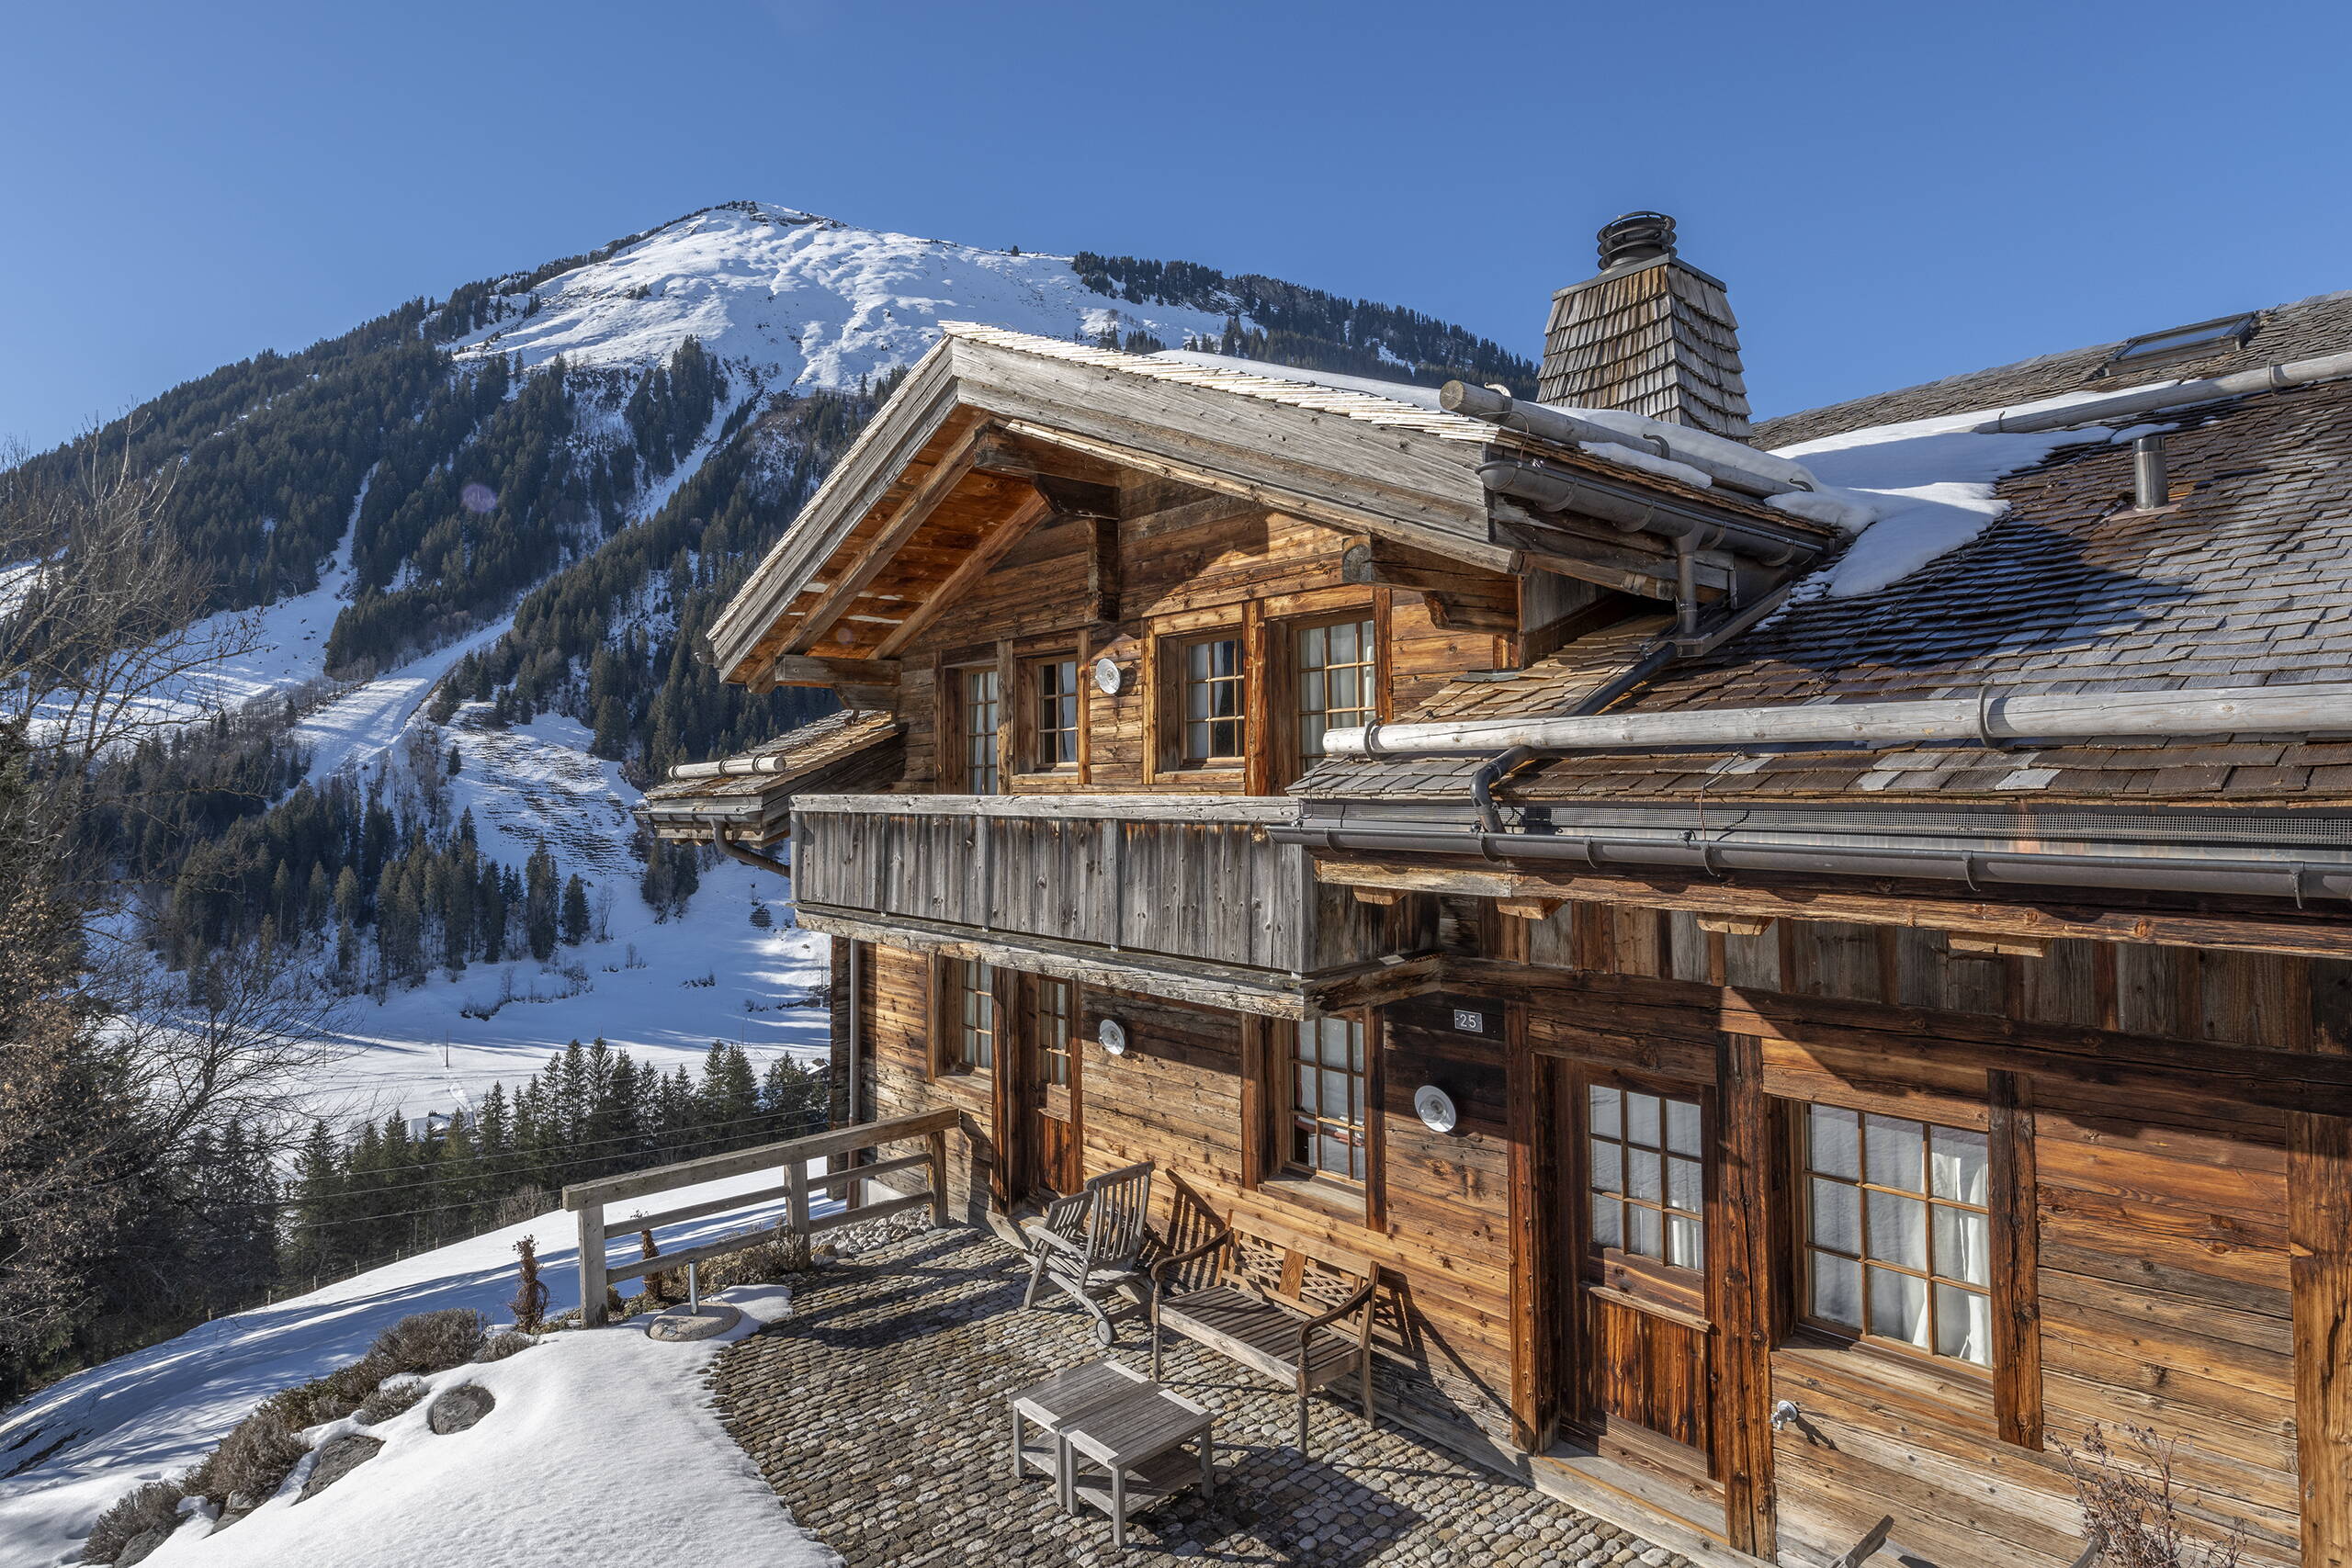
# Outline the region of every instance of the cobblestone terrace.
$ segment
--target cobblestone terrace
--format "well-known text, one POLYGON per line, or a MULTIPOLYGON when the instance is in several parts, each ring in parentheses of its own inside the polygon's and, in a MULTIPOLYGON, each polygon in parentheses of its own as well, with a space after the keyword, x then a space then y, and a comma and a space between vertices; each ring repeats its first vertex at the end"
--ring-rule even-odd
MULTIPOLYGON (((1293 1399, 1187 1342, 1171 1339, 1162 1381, 1218 1412, 1216 1498, 1187 1492, 1136 1517, 1125 1555, 1112 1549, 1108 1520, 1091 1508, 1074 1520, 1059 1513, 1045 1479, 1013 1482, 1008 1473, 1009 1393, 1098 1355, 1080 1314, 1066 1302, 1022 1312, 1025 1262, 989 1234, 956 1228, 903 1237, 796 1280, 795 1315, 724 1353, 714 1372, 720 1416, 800 1523, 858 1568, 916 1568, 922 1564, 1139 1563, 1168 1556, 1238 1563, 1300 1564, 1602 1565, 1686 1568, 1682 1559, 1385 1425, 1370 1431, 1351 1404, 1329 1396, 1315 1401, 1310 1456, 1291 1446, 1293 1399)), ((1115 1353, 1143 1367, 1143 1330, 1129 1322, 1115 1353)))

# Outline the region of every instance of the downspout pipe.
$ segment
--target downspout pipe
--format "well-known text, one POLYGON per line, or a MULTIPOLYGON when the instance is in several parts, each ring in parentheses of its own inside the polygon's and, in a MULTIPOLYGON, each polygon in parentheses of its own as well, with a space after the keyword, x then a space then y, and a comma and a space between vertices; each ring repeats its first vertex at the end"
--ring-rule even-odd
POLYGON ((1484 834, 1499 834, 1504 830, 1498 809, 1491 795, 1494 785, 1519 767, 1534 759, 1539 754, 1532 748, 1521 746, 1508 749, 1488 759, 1476 772, 1471 780, 1470 792, 1484 834))
POLYGON ((714 827, 712 842, 723 854, 756 869, 771 872, 790 880, 791 869, 787 863, 739 843, 733 840, 728 828, 722 825, 714 827))
POLYGON ((2352 351, 2283 363, 2220 377, 2129 390, 2058 406, 2004 412, 1971 428, 1973 434, 2036 433, 2099 423, 2120 416, 2169 410, 2352 377, 2352 351))
POLYGON ((2086 886, 2130 890, 2277 897, 2352 898, 2352 863, 2228 859, 2196 855, 2136 856, 2050 853, 1957 844, 1945 848, 1762 844, 1726 839, 1644 838, 1505 832, 1388 824, 1352 827, 1340 820, 1309 820, 1269 828, 1270 838, 1319 851, 1426 854, 1497 861, 1567 861, 1594 872, 1668 866, 1718 877, 1736 873, 1858 875, 1962 882, 1968 886, 2086 886))
POLYGON ((1838 743, 1871 747, 1940 741, 1954 742, 2352 730, 2352 682, 2316 682, 2291 686, 2067 694, 1996 694, 1989 690, 1961 699, 1819 705, 1377 725, 1328 732, 1324 744, 1329 755, 1462 755, 1523 746, 1542 750, 1726 748, 1797 743, 1838 743))
POLYGON ((1521 500, 1544 512, 1571 512, 1602 520, 1626 533, 1645 533, 1668 538, 1693 537, 1702 549, 1717 543, 1762 566, 1776 567, 1825 553, 1826 541, 1793 532, 1783 533, 1754 522, 1713 516, 1673 501, 1532 460, 1495 459, 1482 464, 1477 471, 1486 490, 1521 500))
POLYGON ((1627 447, 1698 469, 1719 486, 1758 498, 1816 489, 1817 481, 1804 465, 1760 451, 1743 452, 1737 462, 1727 461, 1707 445, 1679 438, 1670 425, 1638 433, 1620 429, 1550 405, 1517 400, 1508 393, 1455 380, 1446 383, 1438 395, 1443 410, 1566 446, 1609 445, 1627 447))

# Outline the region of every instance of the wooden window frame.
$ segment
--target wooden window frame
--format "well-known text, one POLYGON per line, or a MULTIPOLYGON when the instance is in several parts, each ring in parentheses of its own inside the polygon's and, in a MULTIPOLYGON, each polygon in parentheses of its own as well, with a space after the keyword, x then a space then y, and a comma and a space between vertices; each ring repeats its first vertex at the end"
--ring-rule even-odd
MULTIPOLYGON (((1995 1182, 1996 1132, 1933 1120, 1931 1112, 1906 1116, 1889 1110, 1845 1105, 1833 1100, 1790 1100, 1782 1143, 1789 1168, 1786 1255, 1789 1259, 1788 1298, 1792 1336, 1935 1369, 1990 1391, 2005 1371, 2000 1323, 2018 1281, 2004 1280, 1993 1264, 2002 1249, 1996 1232, 2001 1222, 1995 1182), (1810 1162, 1810 1108, 1815 1105, 1857 1115, 1858 1155, 1865 1179, 1868 1172, 1867 1116, 1915 1122, 1923 1129, 1923 1162, 1929 1160, 1933 1130, 1981 1134, 1986 1137, 1987 1203, 1982 1206, 1932 1198, 1925 1185, 1918 1192, 1902 1191, 1861 1179, 1849 1181, 1865 1211, 1871 1190, 1916 1200, 1928 1207, 1929 1270, 1925 1272, 1860 1254, 1854 1259, 1862 1269, 1860 1329, 1821 1317, 1812 1310, 1811 1254, 1817 1250, 1844 1258, 1834 1248, 1815 1248, 1811 1240, 1811 1182, 1816 1173, 1810 1162), (1931 1339, 1935 1319, 1935 1285, 1939 1282, 1985 1296, 1988 1304, 1990 1363, 1980 1363, 1870 1331, 1868 1268, 1882 1267, 1928 1282, 1931 1339), (1985 1216, 1987 1233, 1988 1284, 1973 1287, 1955 1276, 1934 1274, 1933 1208, 1939 1205, 1985 1216)), ((1922 1183, 1929 1181, 1929 1165, 1922 1164, 1922 1183)), ((1867 1246, 1867 1213, 1860 1216, 1867 1246)), ((1821 1172, 1826 1180, 1847 1180, 1821 1172)))
POLYGON ((1350 711, 1365 713, 1366 722, 1376 723, 1385 720, 1390 676, 1387 618, 1377 602, 1369 602, 1358 608, 1295 618, 1281 623, 1281 669, 1279 704, 1282 729, 1280 746, 1290 778, 1299 776, 1321 759, 1306 755, 1303 744, 1306 672, 1302 666, 1306 634, 1353 623, 1366 628, 1366 657, 1351 667, 1363 669, 1366 684, 1361 707, 1350 711))
POLYGON ((939 771, 945 793, 1005 794, 1009 777, 1004 765, 1005 705, 1004 680, 1001 660, 967 660, 942 664, 939 678, 942 693, 939 735, 942 767, 939 771), (970 680, 984 675, 996 681, 994 738, 993 788, 985 792, 976 789, 971 762, 971 743, 978 736, 971 728, 970 680))
POLYGON ((1242 1020, 1244 1146, 1242 1186, 1310 1211, 1326 1219, 1378 1229, 1385 1228, 1385 1134, 1384 1114, 1385 1022, 1376 1009, 1360 1009, 1338 1015, 1363 1030, 1364 1063, 1363 1150, 1365 1173, 1363 1181, 1306 1168, 1288 1158, 1293 1128, 1290 1094, 1301 1021, 1252 1017, 1242 1020))
POLYGON ((1022 776, 1046 778, 1077 778, 1087 751, 1088 703, 1086 671, 1079 649, 1025 655, 1018 661, 1015 741, 1022 776), (1064 733, 1058 729, 1049 730, 1045 723, 1046 699, 1040 686, 1045 670, 1068 665, 1073 682, 1064 699, 1070 704, 1069 759, 1047 761, 1042 753, 1046 735, 1064 733))
POLYGON ((1244 622, 1158 637, 1155 644, 1160 691, 1154 695, 1161 716, 1159 771, 1188 775, 1239 775, 1248 771, 1263 740, 1251 703, 1262 684, 1262 671, 1251 657, 1252 638, 1244 622), (1238 697, 1238 713, 1230 720, 1239 728, 1239 750, 1197 758, 1188 756, 1189 660, 1193 648, 1227 641, 1235 647, 1238 673, 1233 682, 1238 697))
POLYGON ((1054 976, 1031 975, 1028 987, 1026 1043, 1034 1057, 1033 1084, 1040 1090, 1068 1089, 1072 1082, 1072 1066, 1080 1041, 1082 1001, 1077 981, 1054 976), (1044 1004, 1048 995, 1059 995, 1065 1001, 1059 1012, 1049 1012, 1044 1004), (1059 1023, 1060 1044, 1057 1049, 1047 1043, 1051 1034, 1048 1022, 1059 1023), (1059 1073, 1051 1070, 1057 1061, 1059 1073))
POLYGON ((942 958, 936 970, 939 987, 934 1023, 939 1044, 937 1076, 992 1078, 1001 1066, 1006 1036, 1002 978, 1006 971, 978 959, 942 958), (987 1032, 989 1060, 984 1064, 973 1061, 966 1023, 967 1000, 976 994, 989 998, 989 1026, 987 1032), (986 987, 977 991, 970 983, 974 964, 988 970, 986 987))

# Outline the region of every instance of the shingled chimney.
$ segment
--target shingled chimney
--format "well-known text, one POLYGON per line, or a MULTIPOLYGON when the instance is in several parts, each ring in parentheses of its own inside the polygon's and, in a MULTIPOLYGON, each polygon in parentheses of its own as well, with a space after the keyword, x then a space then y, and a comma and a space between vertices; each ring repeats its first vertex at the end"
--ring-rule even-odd
POLYGON ((1555 294, 1548 326, 1537 399, 1556 405, 1625 411, 1745 441, 1751 429, 1734 319, 1723 283, 1676 256, 1674 220, 1659 212, 1637 211, 1617 218, 1598 231, 1600 273, 1555 294))

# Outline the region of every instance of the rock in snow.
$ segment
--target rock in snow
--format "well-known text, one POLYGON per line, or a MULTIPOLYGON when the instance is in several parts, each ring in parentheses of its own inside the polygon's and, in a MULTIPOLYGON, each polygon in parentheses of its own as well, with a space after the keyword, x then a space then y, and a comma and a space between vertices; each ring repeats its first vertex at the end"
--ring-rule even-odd
POLYGON ((469 1428, 481 1421, 495 1405, 495 1396, 477 1383, 465 1383, 446 1391, 433 1400, 427 1414, 427 1426, 436 1435, 448 1435, 469 1428))
POLYGON ((379 1454, 384 1445, 382 1438, 354 1433, 332 1438, 318 1449, 311 1472, 300 1489, 297 1501, 306 1502, 379 1454))

